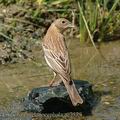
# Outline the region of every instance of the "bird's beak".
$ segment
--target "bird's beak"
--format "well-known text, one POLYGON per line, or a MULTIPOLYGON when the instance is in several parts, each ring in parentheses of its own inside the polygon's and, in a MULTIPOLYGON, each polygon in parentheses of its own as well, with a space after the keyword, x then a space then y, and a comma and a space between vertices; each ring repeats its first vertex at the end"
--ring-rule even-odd
POLYGON ((68 26, 70 28, 75 28, 76 26, 70 23, 68 26))

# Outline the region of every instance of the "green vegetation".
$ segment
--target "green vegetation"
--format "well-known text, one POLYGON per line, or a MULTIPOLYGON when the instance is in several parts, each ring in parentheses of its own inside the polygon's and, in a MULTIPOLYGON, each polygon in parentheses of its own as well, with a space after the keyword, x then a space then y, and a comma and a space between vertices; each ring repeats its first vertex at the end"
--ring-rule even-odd
MULTIPOLYGON (((39 40, 42 39, 47 29, 53 20, 60 17, 64 17, 68 19, 74 23, 78 26, 78 29, 74 37, 80 37, 80 42, 85 43, 85 42, 90 43, 91 41, 95 48, 95 42, 106 41, 120 39, 120 1, 118 0, 112 0, 114 1, 108 0, 62 0, 0 0, 0 42, 6 47, 0 48, 2 51, 6 54, 2 55, 2 59, 12 60, 13 56, 16 58, 23 56, 23 58, 28 58, 28 51, 32 51, 31 47, 39 40)), ((0 55, 0 59, 1 61, 1 57, 0 55)))
MULTIPOLYGON (((107 34, 108 35, 112 33, 117 30, 119 26, 120 28, 120 23, 118 19, 120 19, 119 6, 120 8, 120 1, 118 0, 112 0, 114 1, 108 0, 76 0, 78 1, 72 0, 0 0, 0 3, 7 6, 11 4, 21 4, 24 6, 25 4, 29 4, 31 5, 29 9, 27 9, 23 7, 21 10, 31 15, 31 21, 34 23, 40 23, 37 21, 44 21, 45 17, 51 18, 53 19, 59 17, 64 17, 71 18, 71 11, 74 11, 76 18, 77 16, 76 23, 79 23, 80 35, 80 42, 92 40, 93 39, 95 41, 103 41, 107 34), (44 14, 48 14, 47 16, 43 16, 44 14), (116 7, 118 7, 118 10, 116 10, 116 7), (79 19, 78 17, 79 15, 79 19)), ((5 35, 3 36, 7 38, 7 36, 5 35)))
MULTIPOLYGON (((114 16, 116 11, 117 13, 118 15, 119 13, 119 19, 120 17, 119 11, 117 12, 116 9, 117 5, 118 7, 119 1, 120 0, 113 0, 112 4, 111 2, 110 4, 110 0, 90 0, 86 1, 84 0, 80 0, 82 1, 78 1, 79 10, 79 14, 80 32, 80 42, 87 41, 91 40, 93 44, 93 40, 97 40, 101 41, 104 40, 104 39, 107 34, 111 34, 110 33, 111 26, 113 30, 117 28, 116 27, 111 25, 111 22, 114 22, 116 20, 114 16)), ((120 22, 118 23, 119 22, 115 23, 120 27, 120 22)))

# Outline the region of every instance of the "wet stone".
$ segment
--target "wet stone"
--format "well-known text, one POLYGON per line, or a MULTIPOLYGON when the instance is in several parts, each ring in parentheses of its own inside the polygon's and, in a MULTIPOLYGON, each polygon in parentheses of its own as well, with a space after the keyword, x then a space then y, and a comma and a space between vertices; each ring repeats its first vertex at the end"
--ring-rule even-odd
POLYGON ((81 112, 81 113, 86 115, 91 114, 92 108, 93 108, 95 99, 94 96, 92 89, 92 85, 89 82, 81 80, 74 80, 74 82, 79 93, 82 98, 83 98, 84 102, 82 105, 77 105, 79 106, 74 107, 71 102, 68 94, 62 82, 59 86, 48 87, 48 86, 37 88, 32 89, 24 99, 23 103, 24 107, 24 111, 30 112, 43 113, 57 113, 74 112, 81 112))

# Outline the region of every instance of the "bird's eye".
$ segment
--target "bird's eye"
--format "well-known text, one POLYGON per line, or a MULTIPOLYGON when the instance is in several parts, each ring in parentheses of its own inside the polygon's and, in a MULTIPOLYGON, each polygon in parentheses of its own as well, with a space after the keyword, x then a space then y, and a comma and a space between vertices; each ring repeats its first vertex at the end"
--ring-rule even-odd
POLYGON ((63 23, 65 23, 64 19, 62 22, 63 23))

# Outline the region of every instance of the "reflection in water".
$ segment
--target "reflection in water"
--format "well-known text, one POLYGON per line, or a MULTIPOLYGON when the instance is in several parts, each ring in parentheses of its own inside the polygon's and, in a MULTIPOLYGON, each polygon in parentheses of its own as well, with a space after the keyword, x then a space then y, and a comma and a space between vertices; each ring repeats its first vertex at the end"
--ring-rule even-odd
MULTIPOLYGON (((75 39, 70 42, 69 49, 71 58, 72 68, 72 76, 74 79, 78 79, 87 80, 94 85, 93 89, 97 93, 101 94, 101 101, 93 112, 94 115, 88 118, 90 120, 96 119, 97 120, 97 118, 108 118, 108 115, 113 118, 116 116, 116 118, 117 118, 119 114, 120 108, 119 102, 116 102, 116 101, 120 95, 120 46, 120 41, 101 44, 100 48, 101 52, 101 54, 96 52, 94 48, 91 46, 80 46, 79 42, 80 41, 75 39)), ((37 65, 30 61, 29 62, 13 64, 11 65, 1 65, 0 68, 0 104, 1 106, 5 106, 12 102, 13 100, 17 100, 20 99, 27 94, 27 92, 33 88, 33 87, 37 87, 48 84, 49 82, 52 78, 52 73, 46 65, 42 55, 40 55, 39 51, 35 51, 34 53, 35 53, 37 60, 41 65, 37 65)))

